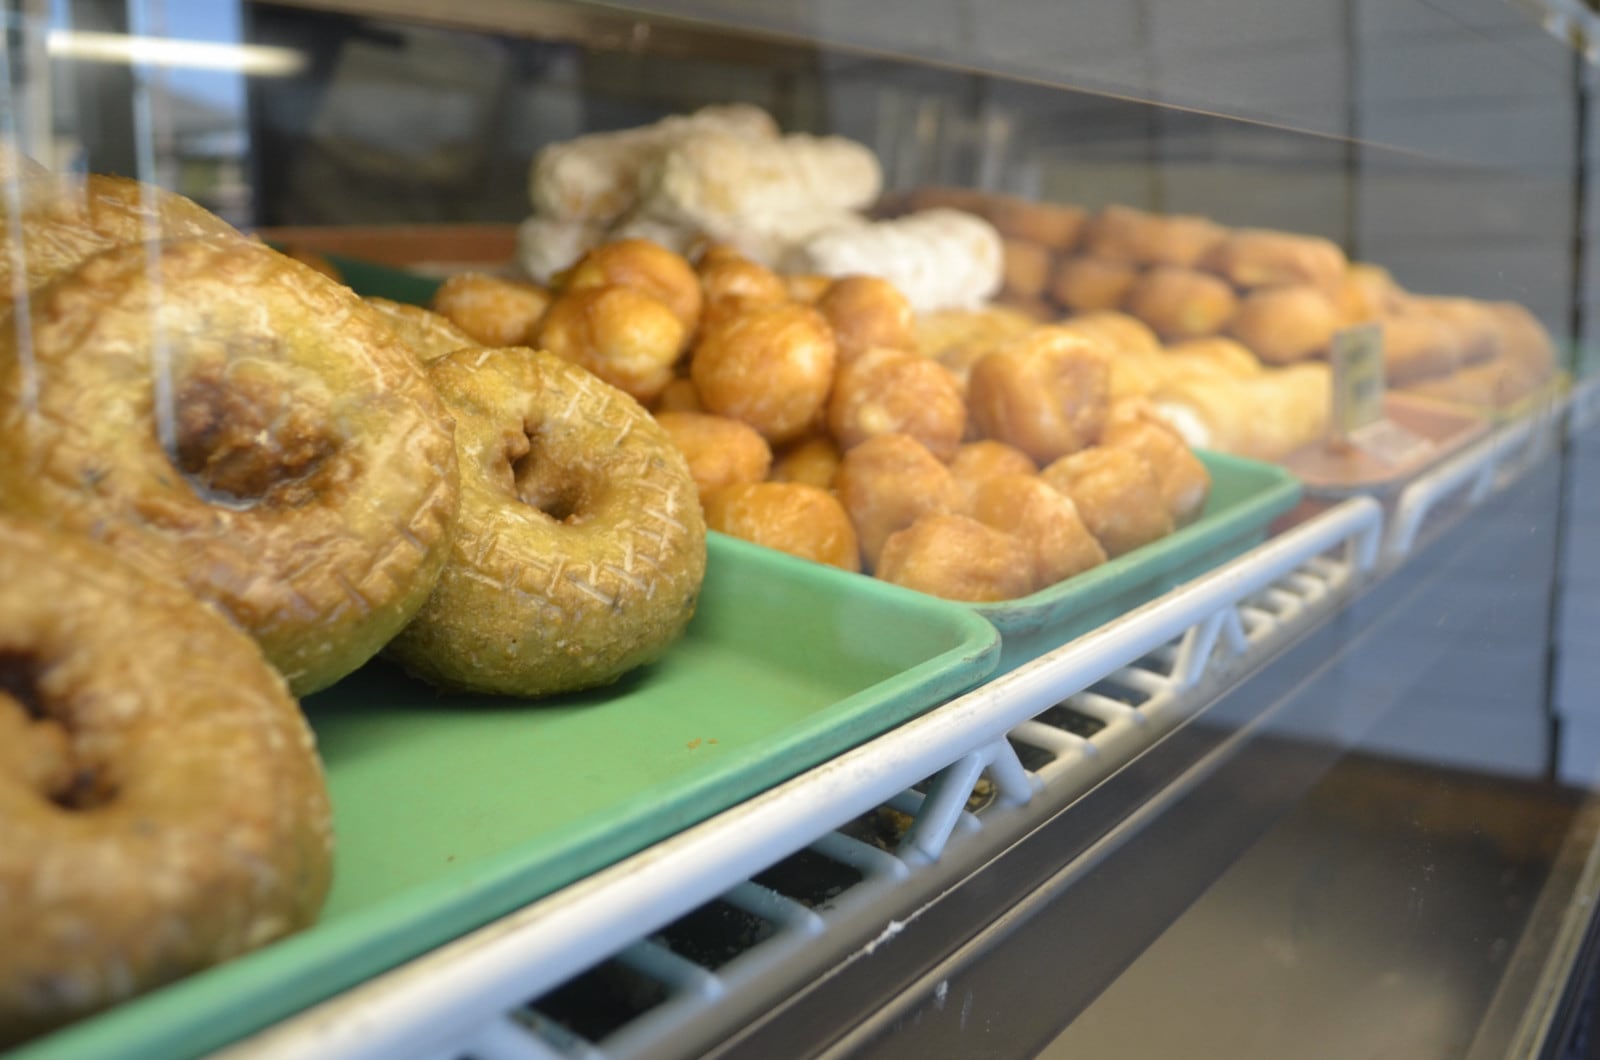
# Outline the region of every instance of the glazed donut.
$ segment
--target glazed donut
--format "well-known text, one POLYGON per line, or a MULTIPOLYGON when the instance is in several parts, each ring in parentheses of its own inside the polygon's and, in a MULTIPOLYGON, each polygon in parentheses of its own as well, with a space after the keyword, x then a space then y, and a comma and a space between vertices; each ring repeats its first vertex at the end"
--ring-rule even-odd
POLYGON ((1309 284, 1331 294, 1337 293, 1348 268, 1347 257, 1337 244, 1319 237, 1261 229, 1236 229, 1206 254, 1201 266, 1217 273, 1238 287, 1248 288, 1309 284))
POLYGON ((788 290, 783 280, 766 266, 742 257, 719 258, 702 265, 699 273, 705 304, 703 324, 709 327, 715 317, 733 315, 749 307, 761 305, 782 305, 790 301, 788 290))
POLYGON ((1109 401, 1110 361, 1104 347, 1060 327, 1040 327, 974 363, 968 383, 969 412, 980 435, 1016 447, 1041 464, 1095 443, 1099 435, 1109 401))
POLYGON ((439 687, 533 698, 605 685, 661 655, 683 632, 693 614, 705 567, 704 521, 688 466, 668 435, 631 399, 583 370, 541 350, 461 350, 430 365, 429 377, 456 419, 456 445, 463 473, 461 522, 447 563, 426 605, 385 651, 414 673, 439 687))
POLYGON ((1087 313, 1099 310, 1115 310, 1121 305, 1139 275, 1138 267, 1125 262, 1084 256, 1065 259, 1060 263, 1050 281, 1049 293, 1064 306, 1075 313, 1087 313))
POLYGON ((1276 365, 1290 364, 1326 354, 1329 344, 1342 322, 1334 301, 1316 287, 1299 285, 1261 289, 1246 295, 1228 329, 1229 334, 1250 349, 1265 363, 1276 365))
POLYGON ((1238 305, 1238 300, 1229 285, 1216 277, 1196 270, 1171 266, 1158 266, 1147 271, 1130 287, 1125 300, 1126 310, 1149 326, 1166 341, 1179 341, 1214 334, 1232 317, 1238 305))
POLYGON ((766 442, 754 429, 739 421, 700 412, 658 412, 655 418, 684 456, 703 506, 712 493, 732 484, 760 482, 765 479, 772 463, 772 453, 766 442))
POLYGON ((964 515, 946 514, 923 517, 887 538, 876 576, 886 581, 947 599, 969 602, 992 602, 1026 596, 1035 589, 1032 560, 1028 548, 1015 537, 964 515))
POLYGON ((14 185, 16 198, 5 197, 0 219, 0 298, 19 298, 54 277, 71 270, 96 253, 124 244, 193 237, 244 240, 243 236, 225 222, 184 197, 138 182, 116 177, 93 175, 81 180, 50 175, 31 165, 23 170, 24 179, 14 185))
POLYGON ((832 331, 815 309, 792 304, 752 307, 748 311, 722 316, 713 314, 695 346, 689 370, 706 410, 741 420, 756 428, 772 444, 799 438, 821 419, 831 385, 837 356, 832 331))
POLYGON ((1106 259, 1145 266, 1193 267, 1224 238, 1227 230, 1204 217, 1189 215, 1159 215, 1120 205, 1108 205, 1089 222, 1084 239, 1084 253, 1106 259))
POLYGON ((963 497, 948 469, 915 439, 905 435, 892 434, 876 436, 846 452, 834 477, 834 489, 854 524, 868 569, 875 568, 885 541, 892 534, 926 515, 950 514, 958 509, 963 497))
POLYGON ((856 572, 860 571, 860 555, 857 537, 849 517, 838 500, 823 488, 795 482, 736 483, 712 493, 705 506, 708 528, 798 557, 856 572))
POLYGON ((554 301, 537 329, 538 346, 578 365, 641 402, 652 402, 674 378, 673 369, 687 342, 688 333, 670 306, 634 287, 606 286, 570 289, 554 301))
POLYGON ((1150 327, 1136 318, 1125 313, 1112 310, 1104 310, 1082 314, 1061 322, 1054 326, 1069 333, 1102 343, 1113 357, 1133 354, 1162 352, 1162 344, 1150 327))
POLYGON ((1002 288, 1012 299, 1037 299, 1044 291, 1051 274, 1052 256, 1048 249, 1030 241, 1007 238, 1002 241, 1003 251, 1002 288))
POLYGON ((283 684, 244 633, 174 583, 144 575, 89 541, 5 518, 0 521, 0 769, 0 1043, 9 1044, 253 949, 312 923, 328 890, 332 852, 330 808, 311 733, 283 684))
POLYGON ((283 248, 285 255, 311 268, 328 278, 337 282, 344 282, 344 277, 338 268, 322 253, 306 248, 295 246, 288 246, 283 248))
POLYGON ((998 475, 982 483, 970 498, 968 513, 980 522, 1013 535, 1027 548, 1032 564, 1034 586, 1048 586, 1106 562, 1106 552, 1084 522, 1072 500, 1034 475, 998 475))
POLYGON ((884 347, 905 350, 914 349, 914 313, 905 296, 888 281, 872 276, 848 276, 835 280, 816 304, 816 308, 834 329, 839 359, 843 364, 873 348, 884 347))
POLYGON ((422 363, 426 364, 460 348, 475 347, 480 345, 444 316, 422 307, 369 296, 365 301, 384 316, 389 324, 406 343, 410 345, 422 363))
POLYGON ((939 363, 899 349, 877 348, 864 353, 843 365, 837 373, 828 407, 828 426, 841 448, 848 449, 872 437, 885 434, 906 434, 918 440, 936 457, 945 461, 954 456, 965 432, 967 411, 957 378, 939 363))
POLYGON ((434 293, 431 309, 448 319, 480 345, 494 347, 522 344, 530 341, 551 303, 551 295, 541 287, 479 273, 462 273, 448 278, 434 293))
POLYGON ((955 206, 986 218, 1001 235, 1013 241, 1023 241, 1058 250, 1069 250, 1077 243, 1085 224, 1086 212, 1080 207, 1050 203, 1041 203, 1008 196, 982 195, 968 207, 955 206))
POLYGON ((702 306, 700 280, 686 259, 656 243, 645 239, 624 239, 600 245, 586 254, 563 276, 564 289, 569 291, 594 287, 621 286, 635 289, 655 298, 667 306, 682 324, 685 335, 692 334, 698 325, 702 306))
POLYGON ((359 666, 402 628, 427 596, 447 551, 458 495, 450 421, 412 352, 380 314, 348 290, 260 244, 230 238, 124 246, 101 254, 31 296, 31 357, 21 357, 15 328, 0 334, 0 478, 0 507, 49 519, 104 541, 133 562, 180 579, 248 630, 299 695, 321 688, 359 666))

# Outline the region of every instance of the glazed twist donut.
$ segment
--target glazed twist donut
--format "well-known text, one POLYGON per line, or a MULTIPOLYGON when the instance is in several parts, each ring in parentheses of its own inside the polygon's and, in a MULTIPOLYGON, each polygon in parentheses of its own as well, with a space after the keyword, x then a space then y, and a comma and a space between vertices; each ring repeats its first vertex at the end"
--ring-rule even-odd
POLYGON ((456 504, 455 458, 448 418, 411 351, 377 313, 349 291, 258 243, 195 240, 109 250, 31 296, 31 341, 0 325, 0 505, 104 540, 137 564, 179 578, 233 615, 301 694, 323 687, 361 664, 402 628, 426 597, 445 555, 456 504))
POLYGON ((175 584, 143 575, 93 543, 4 518, 0 520, 0 745, 0 990, 0 1047, 267 943, 313 922, 329 887, 331 855, 330 809, 311 734, 281 681, 245 635, 175 584))
POLYGON ((600 686, 657 657, 684 631, 694 611, 705 566, 705 529, 694 479, 670 437, 630 397, 550 353, 510 348, 456 352, 430 365, 429 376, 455 417, 462 479, 462 515, 451 557, 425 607, 387 651, 408 669, 441 687, 520 696, 538 696, 600 686))

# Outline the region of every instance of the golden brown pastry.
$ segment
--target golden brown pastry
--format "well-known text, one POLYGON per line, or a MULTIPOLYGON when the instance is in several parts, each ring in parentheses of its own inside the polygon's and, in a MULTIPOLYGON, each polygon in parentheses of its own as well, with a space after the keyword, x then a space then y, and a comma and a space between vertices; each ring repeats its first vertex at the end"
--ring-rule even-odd
POLYGON ((1159 354, 1163 348, 1160 340, 1147 324, 1123 312, 1107 310, 1087 313, 1060 322, 1055 327, 1103 345, 1112 356, 1144 353, 1159 354))
POLYGON ((1053 250, 1071 250, 1079 240, 1086 220, 1086 212, 1078 206, 1036 202, 1009 196, 980 195, 974 204, 964 207, 955 207, 984 216, 1008 241, 1024 241, 1053 250))
POLYGON ((124 246, 105 252, 37 291, 30 300, 31 334, 0 328, 0 452, 0 506, 94 536, 146 570, 179 578, 246 628, 299 694, 323 687, 359 666, 407 622, 426 597, 446 554, 456 507, 456 466, 449 419, 412 352, 381 315, 348 290, 256 242, 225 238, 124 246))
POLYGON ((1338 292, 1348 267, 1347 259, 1337 244, 1319 237, 1262 229, 1236 229, 1206 255, 1202 265, 1242 288, 1306 285, 1314 286, 1333 296, 1338 292))
POLYGON ((654 417, 684 456, 703 506, 710 494, 732 484, 760 482, 766 478, 772 463, 772 453, 765 440, 752 428, 738 421, 701 412, 658 412, 654 417))
POLYGON ((1367 263, 1351 262, 1339 287, 1337 302, 1343 322, 1351 324, 1363 323, 1377 319, 1397 307, 1407 296, 1386 270, 1379 266, 1367 263))
POLYGON ((888 536, 926 515, 944 514, 957 510, 962 497, 948 469, 921 444, 907 435, 879 435, 846 452, 834 477, 834 489, 856 528, 867 570, 875 569, 879 554, 888 536))
POLYGON ((1080 256, 1061 259, 1049 283, 1049 294, 1074 313, 1087 313, 1100 310, 1116 310, 1122 305, 1139 274, 1139 268, 1125 261, 1080 256))
POLYGON ((1385 370, 1389 386, 1405 387, 1493 359, 1500 353, 1501 337, 1493 317, 1480 304, 1463 299, 1410 298, 1378 321, 1383 329, 1385 370))
POLYGON ((1003 307, 989 306, 974 310, 946 310, 920 315, 914 321, 914 349, 924 356, 943 360, 947 351, 972 348, 987 351, 998 346, 1008 339, 1024 333, 1036 326, 1036 322, 1024 314, 1003 307))
POLYGON ((301 247, 291 246, 284 248, 283 252, 289 257, 309 267, 328 278, 337 282, 343 282, 343 277, 339 269, 324 255, 316 251, 301 247))
POLYGON ((844 363, 837 374, 828 407, 828 426, 841 448, 846 450, 872 437, 885 434, 904 434, 913 437, 942 461, 953 457, 964 434, 967 412, 957 379, 938 363, 898 349, 876 348, 844 363))
POLYGON ((949 464, 949 469, 963 497, 963 510, 969 510, 972 496, 979 486, 990 479, 1005 475, 1035 475, 1038 469, 1031 459, 1019 449, 991 439, 983 439, 962 444, 949 464))
POLYGON ((1192 448, 1204 448, 1269 461, 1279 461, 1303 446, 1319 441, 1327 435, 1331 396, 1331 371, 1325 363, 1306 363, 1243 378, 1193 377, 1171 379, 1151 395, 1154 406, 1192 448))
POLYGON ((788 295, 791 300, 814 306, 827 293, 833 282, 833 277, 816 274, 792 274, 782 277, 788 295))
POLYGON ((1228 329, 1229 335, 1249 348, 1265 363, 1276 365, 1289 364, 1326 355, 1331 339, 1343 322, 1333 300, 1317 287, 1301 285, 1267 288, 1253 291, 1243 299, 1228 329))
POLYGON ((914 318, 909 302, 892 284, 880 278, 869 276, 847 276, 835 280, 816 304, 817 309, 833 328, 841 363, 847 363, 870 349, 882 347, 904 350, 914 349, 914 318))
POLYGON ((428 376, 456 419, 456 444, 462 471, 462 513, 450 557, 427 604, 385 651, 412 672, 441 687, 494 694, 535 697, 601 686, 662 655, 684 630, 693 615, 705 567, 705 528, 693 477, 669 435, 628 396, 552 354, 523 348, 459 351, 431 364, 428 376))
POLYGON ((793 303, 776 306, 761 306, 725 316, 712 315, 694 348, 690 374, 706 410, 749 423, 771 443, 777 444, 803 436, 821 419, 832 381, 837 356, 832 330, 816 310, 793 303))
POLYGON ((1166 265, 1187 268, 1197 265, 1224 237, 1227 230, 1205 218, 1191 215, 1160 215, 1118 205, 1110 205, 1101 210, 1088 224, 1083 241, 1083 253, 1100 258, 1145 266, 1166 265))
POLYGON ((1059 327, 1041 327, 983 357, 973 366, 967 390, 970 414, 980 435, 1013 445, 1041 464, 1093 444, 1098 439, 1109 401, 1110 360, 1103 347, 1059 327))
POLYGON ((431 308, 449 320, 483 346, 497 347, 530 343, 552 301, 550 294, 539 286, 478 273, 463 273, 448 278, 435 293, 431 308))
POLYGON ((19 298, 55 276, 71 271, 93 254, 121 245, 181 238, 244 239, 235 229, 186 198, 132 180, 96 175, 81 179, 51 176, 30 162, 17 168, 24 178, 8 185, 12 193, 0 199, 0 245, 7 251, 0 255, 0 300, 19 298))
POLYGON ((1507 302, 1479 304, 1489 325, 1495 329, 1497 355, 1490 359, 1466 366, 1448 374, 1412 381, 1403 388, 1406 393, 1484 408, 1507 408, 1535 393, 1551 379, 1556 369, 1554 349, 1542 325, 1522 306, 1507 302))
POLYGON ((1107 447, 1128 449, 1142 457, 1154 473, 1164 502, 1175 526, 1185 526, 1200 517, 1210 492, 1211 478, 1204 464, 1194 454, 1175 429, 1151 409, 1147 415, 1129 416, 1114 409, 1103 436, 1102 444, 1107 447))
POLYGON ((777 273, 747 258, 718 255, 701 264, 699 274, 704 294, 707 316, 724 307, 732 311, 755 305, 781 305, 790 301, 787 286, 777 273))
POLYGON ((1167 367, 1166 377, 1171 378, 1187 375, 1242 377, 1260 374, 1264 370, 1260 360, 1247 348, 1236 340, 1220 336, 1213 336, 1178 343, 1167 347, 1164 356, 1167 367))
POLYGON ((1043 481, 1072 499, 1081 517, 1109 556, 1115 558, 1172 533, 1174 526, 1157 477, 1143 457, 1130 449, 1096 446, 1064 457, 1045 468, 1039 475, 1043 481))
POLYGON ((713 492, 706 501, 707 523, 711 529, 805 559, 855 572, 860 571, 860 551, 855 531, 840 501, 823 488, 796 482, 737 483, 713 492))
POLYGON ((1229 285, 1208 273, 1172 266, 1160 266, 1151 269, 1139 277, 1129 289, 1124 302, 1125 311, 1146 323, 1165 341, 1178 341, 1215 334, 1228 322, 1238 307, 1237 299, 1229 285))
POLYGON ((984 524, 1009 533, 1023 543, 1031 556, 1034 587, 1045 587, 1106 562, 1107 554, 1081 517, 1073 501, 1035 475, 999 475, 983 482, 971 496, 966 513, 984 524))
POLYGON ((807 437, 791 443, 776 455, 769 476, 772 481, 796 482, 831 490, 834 477, 843 455, 831 437, 820 434, 807 437))
POLYGON ((686 335, 693 333, 699 323, 702 301, 701 282, 695 271, 682 256, 648 240, 640 239, 624 239, 603 244, 584 255, 563 278, 564 289, 568 291, 596 287, 621 286, 635 289, 653 297, 668 307, 679 320, 686 335))
POLYGON ((1051 301, 1039 296, 1023 296, 1005 290, 994 296, 994 304, 1013 310, 1024 315, 1034 322, 1042 323, 1052 321, 1061 315, 1051 301))
POLYGON ((538 328, 537 345, 558 356, 580 366, 643 403, 653 402, 674 378, 673 369, 688 339, 681 321, 666 304, 634 287, 583 287, 565 292, 553 302, 538 328))
POLYGON ((10 1044, 276 940, 313 923, 329 887, 332 845, 329 802, 311 734, 284 685, 245 634, 171 581, 144 576, 92 542, 33 524, 0 520, 0 825, 0 1045, 10 1044))
POLYGON ((1049 249, 1034 242, 1012 238, 1003 239, 1003 289, 1010 297, 1036 300, 1044 292, 1052 270, 1052 255, 1049 249))
POLYGON ((385 298, 367 297, 366 303, 381 313, 396 332, 412 349, 422 363, 426 364, 460 348, 475 347, 480 345, 444 316, 419 306, 395 302, 385 298))
POLYGON ((947 599, 969 602, 993 602, 1026 596, 1034 590, 1032 558, 1026 546, 1015 537, 966 516, 947 514, 924 516, 890 536, 884 546, 877 576, 886 581, 947 599))

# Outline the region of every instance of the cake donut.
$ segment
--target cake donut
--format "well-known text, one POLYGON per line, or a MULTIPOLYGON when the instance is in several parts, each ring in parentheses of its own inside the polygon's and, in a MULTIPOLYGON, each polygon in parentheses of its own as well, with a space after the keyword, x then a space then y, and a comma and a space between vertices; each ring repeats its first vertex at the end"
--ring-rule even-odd
POLYGON ((23 1039, 248 951, 311 924, 329 888, 332 847, 329 801, 310 731, 284 685, 245 634, 173 582, 145 575, 90 541, 19 520, 0 518, 0 765, 0 1004, 0 1047, 23 1039))
POLYGON ((456 466, 449 419, 411 350, 379 313, 348 290, 260 244, 239 240, 189 240, 106 250, 30 297, 31 341, 23 348, 16 328, 0 327, 0 506, 98 538, 141 566, 182 579, 195 593, 219 605, 255 638, 298 695, 318 690, 359 666, 403 627, 422 604, 444 559, 456 509, 456 466))
POLYGON ((627 395, 552 354, 523 348, 458 351, 430 365, 429 377, 456 420, 456 445, 463 473, 461 523, 443 573, 419 615, 386 649, 407 669, 438 686, 465 691, 534 697, 601 686, 658 657, 682 634, 694 612, 705 567, 705 528, 694 480, 669 435, 627 395))

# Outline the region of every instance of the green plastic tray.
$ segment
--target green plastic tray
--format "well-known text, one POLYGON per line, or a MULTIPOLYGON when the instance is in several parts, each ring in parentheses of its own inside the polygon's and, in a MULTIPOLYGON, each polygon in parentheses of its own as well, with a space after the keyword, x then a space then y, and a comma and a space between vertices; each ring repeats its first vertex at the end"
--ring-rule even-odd
POLYGON ((665 659, 608 689, 540 704, 438 693, 382 661, 305 702, 326 763, 338 837, 335 885, 321 920, 312 929, 40 1039, 16 1058, 185 1057, 212 1050, 383 971, 698 822, 979 683, 997 661, 998 637, 990 625, 966 609, 712 534, 707 576, 696 618, 665 659))
POLYGON ((998 603, 968 605, 1002 633, 1002 654, 996 673, 1005 673, 1249 550, 1264 539, 1271 521, 1297 504, 1302 491, 1299 481, 1281 467, 1217 453, 1199 452, 1212 477, 1212 488, 1201 518, 1171 535, 1027 597, 998 603))

